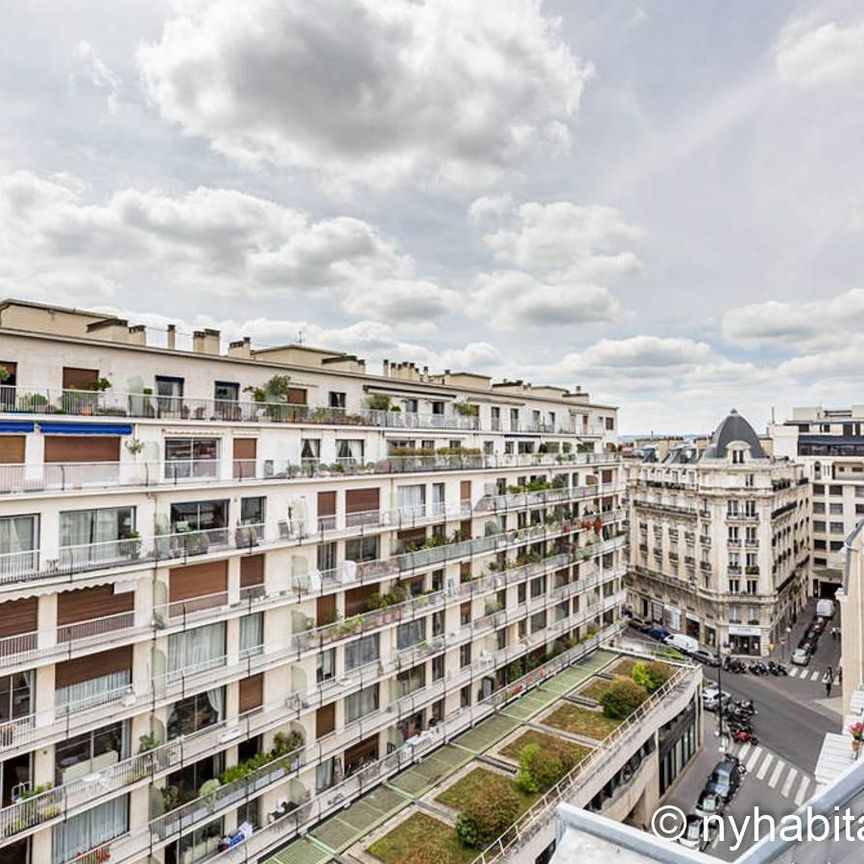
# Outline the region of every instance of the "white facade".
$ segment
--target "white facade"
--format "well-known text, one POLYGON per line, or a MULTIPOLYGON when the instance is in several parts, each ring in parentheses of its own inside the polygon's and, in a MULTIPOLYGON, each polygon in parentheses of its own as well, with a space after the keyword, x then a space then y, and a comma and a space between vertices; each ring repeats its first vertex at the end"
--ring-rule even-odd
POLYGON ((113 864, 151 860, 172 864, 212 858, 226 842, 256 842, 256 855, 265 854, 327 814, 323 795, 349 800, 361 792, 359 777, 436 735, 464 729, 491 707, 508 668, 526 668, 592 634, 612 632, 624 601, 624 533, 615 409, 590 404, 587 395, 458 373, 433 376, 409 364, 388 364, 384 375, 368 375, 361 359, 297 346, 256 352, 243 341, 221 356, 218 333, 196 333, 194 352, 147 347, 142 329, 93 314, 11 302, 0 311, 0 516, 0 734, 2 738, 0 856, 5 864, 97 862, 107 849, 113 864))

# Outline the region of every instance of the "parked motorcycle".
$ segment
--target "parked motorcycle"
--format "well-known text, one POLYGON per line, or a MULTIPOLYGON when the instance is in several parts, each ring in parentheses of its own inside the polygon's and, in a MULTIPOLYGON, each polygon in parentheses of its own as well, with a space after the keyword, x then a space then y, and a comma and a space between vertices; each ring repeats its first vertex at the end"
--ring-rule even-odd
POLYGON ((733 732, 733 740, 737 743, 750 743, 755 746, 759 743, 756 735, 750 729, 739 729, 733 732))

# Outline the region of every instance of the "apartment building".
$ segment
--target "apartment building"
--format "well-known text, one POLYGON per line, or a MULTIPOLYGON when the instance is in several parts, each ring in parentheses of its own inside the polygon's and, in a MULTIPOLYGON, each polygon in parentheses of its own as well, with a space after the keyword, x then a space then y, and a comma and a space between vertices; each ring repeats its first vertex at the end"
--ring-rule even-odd
POLYGON ((791 419, 770 428, 777 454, 802 463, 812 484, 812 535, 811 590, 814 597, 832 598, 843 582, 844 562, 844 540, 864 518, 864 404, 846 409, 829 410, 818 407, 793 408, 791 419))
POLYGON ((357 356, 298 345, 256 349, 244 338, 222 352, 219 332, 200 330, 181 351, 182 335, 170 327, 158 347, 145 327, 92 312, 8 300, 0 305, 0 860, 5 864, 190 863, 232 854, 262 858, 420 752, 487 716, 503 686, 554 655, 615 635, 624 599, 625 532, 615 408, 590 403, 587 393, 450 371, 435 375, 410 363, 387 363, 374 375, 357 356))
POLYGON ((692 443, 683 443, 671 449, 661 462, 650 452, 628 465, 631 549, 628 579, 629 603, 637 615, 693 637, 706 645, 739 654, 761 655, 785 637, 787 628, 805 601, 809 548, 809 487, 802 467, 788 461, 767 456, 752 426, 734 410, 718 425, 708 446, 702 452, 692 443))

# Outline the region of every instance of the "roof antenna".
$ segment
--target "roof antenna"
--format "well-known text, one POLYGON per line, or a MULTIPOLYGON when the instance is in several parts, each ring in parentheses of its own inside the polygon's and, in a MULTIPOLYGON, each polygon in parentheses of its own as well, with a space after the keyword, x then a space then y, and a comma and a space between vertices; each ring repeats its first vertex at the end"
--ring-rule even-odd
POLYGON ((305 340, 305 336, 304 331, 300 329, 297 334, 297 344, 301 346, 304 345, 305 340))

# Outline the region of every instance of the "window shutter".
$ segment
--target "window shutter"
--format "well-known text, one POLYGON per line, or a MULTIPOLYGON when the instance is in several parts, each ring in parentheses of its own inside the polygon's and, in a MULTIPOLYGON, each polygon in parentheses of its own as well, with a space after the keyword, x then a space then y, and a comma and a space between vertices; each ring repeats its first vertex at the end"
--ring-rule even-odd
POLYGON ((0 464, 23 464, 25 460, 25 443, 26 439, 24 435, 0 435, 0 464))
POLYGON ((131 671, 132 665, 132 646, 130 645, 73 660, 58 663, 55 667, 55 689, 70 686, 125 670, 131 671))
POLYGON ((62 378, 62 385, 63 389, 77 390, 90 390, 99 378, 99 369, 88 369, 69 367, 63 367, 62 378))
POLYGON ((239 713, 242 714, 260 707, 263 703, 263 673, 262 673, 243 679, 239 682, 239 713))
POLYGON ((335 702, 317 709, 316 714, 316 738, 320 738, 334 731, 335 729, 335 702))
MULTIPOLYGON (((103 585, 94 587, 62 592, 57 596, 57 623, 61 626, 127 612, 134 610, 134 592, 114 593, 113 585, 103 585)), ((125 626, 119 622, 117 626, 125 626)))
POLYGON ((263 553, 257 555, 243 556, 241 559, 240 572, 240 584, 241 588, 264 584, 264 561, 265 557, 263 553))
POLYGON ((170 616, 180 615, 187 612, 220 606, 226 602, 228 560, 223 560, 171 569, 169 576, 169 601, 171 605, 169 611, 170 616))
MULTIPOLYGON (((36 597, 17 600, 0 604, 0 638, 35 632, 38 628, 38 601, 36 597)), ((0 646, 0 657, 5 656, 1 645, 0 646)))
POLYGON ((356 513, 379 510, 379 488, 373 487, 362 489, 352 489, 346 491, 346 513, 356 513))
POLYGON ((103 435, 68 436, 64 435, 46 435, 44 441, 45 448, 44 459, 45 463, 82 462, 118 462, 120 458, 120 436, 103 435))

